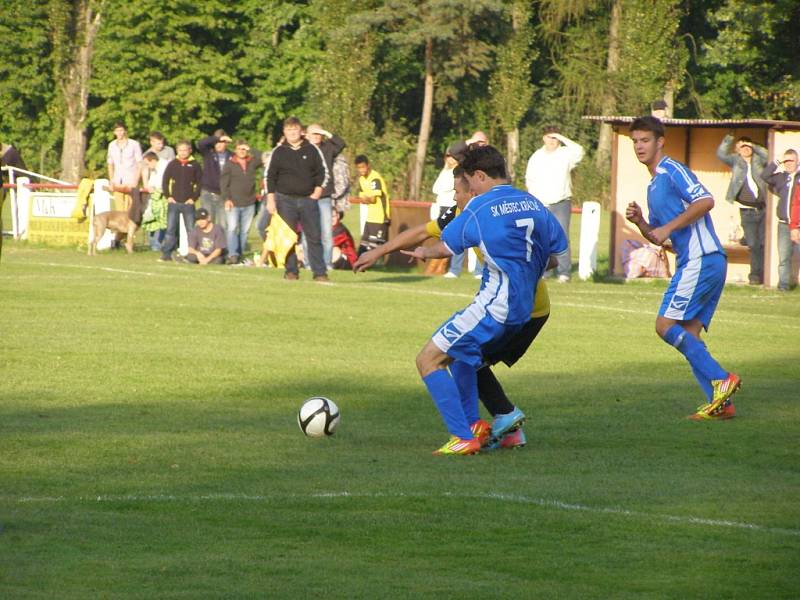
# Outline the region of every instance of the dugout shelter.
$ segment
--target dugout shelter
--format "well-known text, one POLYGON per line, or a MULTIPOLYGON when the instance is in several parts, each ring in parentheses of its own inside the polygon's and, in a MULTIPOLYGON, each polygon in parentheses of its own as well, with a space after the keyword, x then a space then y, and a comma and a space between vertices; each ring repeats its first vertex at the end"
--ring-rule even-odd
MULTIPOLYGON (((738 242, 741 232, 738 204, 729 204, 725 198, 731 175, 731 169, 717 158, 716 151, 726 134, 731 133, 735 138, 746 136, 767 149, 770 161, 780 156, 788 149, 800 150, 800 122, 759 119, 740 119, 726 120, 666 118, 662 120, 666 131, 665 154, 689 166, 713 195, 715 202, 711 215, 716 232, 728 255, 727 282, 746 282, 749 271, 749 249, 738 242)), ((649 170, 636 159, 628 129, 635 117, 626 116, 585 116, 586 120, 612 125, 610 232, 609 263, 613 275, 623 276, 622 245, 625 239, 644 241, 637 228, 625 219, 625 208, 630 201, 637 201, 647 219, 646 189, 650 180, 649 170)), ((776 212, 777 197, 770 193, 767 199, 765 246, 764 251, 764 284, 768 287, 778 287, 777 221, 776 212)), ((796 276, 800 265, 795 252, 793 267, 796 276)), ((674 273, 674 254, 668 254, 674 273)))

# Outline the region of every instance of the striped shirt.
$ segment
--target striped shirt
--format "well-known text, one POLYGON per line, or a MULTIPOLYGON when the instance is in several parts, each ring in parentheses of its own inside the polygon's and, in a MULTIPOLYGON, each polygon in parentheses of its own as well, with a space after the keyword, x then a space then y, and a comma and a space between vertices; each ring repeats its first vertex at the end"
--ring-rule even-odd
MULTIPOLYGON (((685 165, 665 155, 656 167, 656 173, 652 178, 648 187, 647 195, 650 225, 655 228, 665 225, 683 213, 694 201, 712 197, 711 193, 700 183, 694 173, 685 165)), ((690 260, 714 253, 725 254, 714 229, 710 214, 706 213, 701 218, 685 227, 673 231, 670 236, 673 248, 677 256, 676 265, 679 269, 690 260)))
POLYGON ((498 322, 511 325, 528 322, 534 305, 536 286, 548 263, 550 257, 567 251, 567 242, 564 230, 552 214, 534 197, 509 185, 499 185, 472 199, 460 214, 442 231, 441 240, 453 254, 460 254, 470 247, 478 247, 484 258, 484 269, 480 289, 473 302, 498 322))

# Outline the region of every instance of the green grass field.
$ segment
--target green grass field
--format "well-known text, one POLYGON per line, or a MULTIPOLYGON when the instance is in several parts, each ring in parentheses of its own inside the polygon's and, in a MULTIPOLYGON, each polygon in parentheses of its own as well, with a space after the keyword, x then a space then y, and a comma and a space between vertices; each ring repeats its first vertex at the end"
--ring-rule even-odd
POLYGON ((736 420, 699 424, 684 419, 702 399, 684 358, 656 338, 653 325, 664 282, 552 284, 552 318, 525 358, 513 369, 496 369, 509 394, 529 415, 527 448, 468 457, 432 457, 448 435, 414 368, 414 355, 441 321, 470 300, 477 281, 424 278, 412 272, 333 273, 331 285, 284 281, 276 270, 157 264, 153 253, 106 253, 92 259, 74 250, 43 249, 6 241, 0 274, 0 598, 671 598, 797 598, 800 593, 800 403, 800 295, 737 287, 727 288, 707 340, 721 364, 742 374, 745 386, 736 398, 736 420), (319 440, 304 438, 294 418, 304 398, 320 394, 334 399, 343 416, 335 437, 319 440))

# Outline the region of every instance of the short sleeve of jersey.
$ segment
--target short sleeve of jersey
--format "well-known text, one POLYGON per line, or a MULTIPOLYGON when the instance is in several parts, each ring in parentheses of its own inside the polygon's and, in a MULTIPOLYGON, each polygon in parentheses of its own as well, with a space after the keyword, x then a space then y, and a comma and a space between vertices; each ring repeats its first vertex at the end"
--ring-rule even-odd
POLYGON ((442 242, 455 254, 460 254, 470 247, 480 245, 480 238, 474 216, 468 212, 463 212, 452 220, 442 232, 441 237, 442 242))
POLYGON ((676 165, 669 173, 671 183, 677 194, 685 201, 690 204, 699 199, 713 196, 702 183, 700 183, 695 174, 690 170, 680 165, 676 165))
POLYGON ((436 238, 440 238, 442 229, 440 228, 438 220, 432 220, 426 223, 426 232, 429 237, 436 238))

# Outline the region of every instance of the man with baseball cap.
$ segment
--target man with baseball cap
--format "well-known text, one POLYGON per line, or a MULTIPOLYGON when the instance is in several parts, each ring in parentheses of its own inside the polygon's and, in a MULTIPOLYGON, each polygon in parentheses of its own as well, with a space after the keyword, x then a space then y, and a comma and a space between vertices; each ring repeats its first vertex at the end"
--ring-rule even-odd
POLYGON ((190 232, 188 240, 188 253, 185 259, 190 263, 203 265, 210 264, 224 264, 226 249, 226 238, 225 233, 220 226, 213 223, 209 211, 205 208, 200 208, 196 213, 196 223, 194 229, 190 232))

